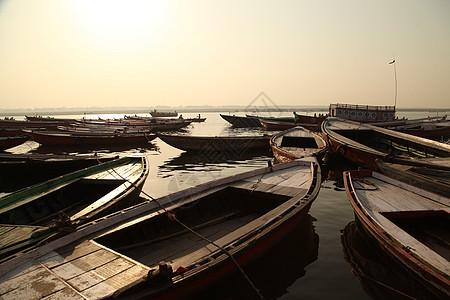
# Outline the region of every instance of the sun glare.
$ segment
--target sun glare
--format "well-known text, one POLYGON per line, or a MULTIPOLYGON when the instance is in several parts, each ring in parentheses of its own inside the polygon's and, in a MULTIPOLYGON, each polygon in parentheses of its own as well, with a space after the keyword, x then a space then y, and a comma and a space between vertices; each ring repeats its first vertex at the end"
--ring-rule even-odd
POLYGON ((138 1, 140 0, 75 0, 70 2, 69 10, 76 27, 80 34, 85 35, 98 42, 118 46, 122 43, 137 43, 152 39, 161 31, 165 21, 168 5, 166 1, 146 0, 138 1))

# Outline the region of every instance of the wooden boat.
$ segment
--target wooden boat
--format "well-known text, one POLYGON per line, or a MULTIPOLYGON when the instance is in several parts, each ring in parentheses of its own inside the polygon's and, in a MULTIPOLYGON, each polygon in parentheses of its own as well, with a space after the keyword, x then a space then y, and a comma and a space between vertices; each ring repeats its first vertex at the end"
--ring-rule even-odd
POLYGON ((55 120, 41 121, 18 120, 13 119, 0 119, 0 127, 17 128, 56 128, 56 126, 61 125, 66 125, 71 124, 68 122, 55 120))
POLYGON ((450 272, 449 221, 450 199, 404 183, 376 172, 359 170, 344 172, 344 182, 348 197, 358 219, 370 235, 374 237, 382 247, 408 269, 412 276, 419 278, 439 293, 443 299, 450 297, 450 272))
POLYGON ((450 158, 444 159, 435 159, 434 164, 430 166, 426 161, 419 160, 413 161, 413 165, 397 164, 390 163, 377 159, 376 162, 378 167, 382 173, 386 175, 415 186, 419 186, 424 189, 445 196, 450 196, 450 158), (439 168, 434 167, 437 164, 439 168))
POLYGON ((446 121, 447 122, 428 122, 422 122, 418 123, 399 126, 392 126, 387 128, 413 135, 442 141, 447 139, 450 135, 450 122, 446 121))
POLYGON ((234 127, 262 127, 262 125, 260 122, 258 117, 250 116, 244 116, 228 115, 220 114, 221 117, 228 122, 234 127))
POLYGON ((384 249, 372 236, 367 233, 360 222, 356 221, 352 221, 346 225, 342 231, 341 241, 345 258, 349 265, 353 274, 358 280, 366 294, 372 299, 439 299, 439 293, 434 292, 420 279, 410 275, 409 270, 387 252, 384 249))
POLYGON ((318 157, 319 161, 322 158, 326 150, 326 142, 321 136, 313 132, 302 127, 295 127, 276 134, 271 137, 270 144, 273 154, 278 162, 287 162, 304 157, 313 156, 318 157))
POLYGON ((0 153, 0 170, 3 170, 0 174, 0 192, 10 192, 59 176, 81 169, 118 158, 118 156, 110 155, 66 155, 29 153, 25 154, 0 153))
POLYGON ((140 133, 91 133, 55 131, 34 131, 26 131, 31 137, 36 142, 46 146, 95 146, 110 145, 133 144, 146 144, 150 141, 156 138, 156 134, 140 133))
POLYGON ((0 127, 0 137, 10 137, 24 135, 24 133, 20 127, 0 127))
POLYGON ((329 146, 329 150, 338 153, 347 159, 363 167, 375 170, 379 170, 374 159, 378 158, 384 161, 388 160, 392 162, 398 161, 399 158, 404 158, 410 160, 421 157, 426 158, 450 157, 450 145, 448 145, 427 139, 395 131, 371 125, 335 118, 327 118, 322 124, 322 133, 329 146))
POLYGON ((149 113, 153 117, 175 117, 179 114, 176 111, 172 112, 164 112, 158 111, 155 109, 149 113))
POLYGON ((235 152, 239 153, 244 152, 267 150, 271 148, 269 142, 271 136, 267 135, 251 136, 216 136, 212 137, 202 136, 176 135, 158 134, 158 137, 166 143, 174 147, 185 151, 206 152, 235 152))
POLYGON ((63 124, 71 124, 77 121, 75 120, 77 119, 67 118, 58 118, 52 117, 46 116, 48 117, 38 116, 25 116, 26 120, 36 122, 42 122, 55 121, 59 122, 63 124))
POLYGON ((21 135, 19 136, 8 136, 4 137, 0 136, 0 151, 7 150, 7 149, 15 147, 24 143, 28 140, 29 140, 29 136, 25 135, 21 135))
POLYGON ((18 251, 31 246, 42 240, 61 235, 75 230, 79 225, 98 218, 112 212, 138 203, 138 196, 149 171, 145 156, 135 155, 116 159, 60 176, 38 184, 21 189, 0 198, 0 257, 6 257, 18 251))
POLYGON ((53 296, 57 295, 103 298, 109 297, 130 298, 134 297, 175 299, 194 293, 235 271, 237 267, 234 262, 242 266, 255 259, 274 245, 305 217, 320 189, 321 179, 320 167, 314 158, 305 159, 254 170, 195 186, 108 216, 85 226, 77 231, 0 264, 0 276, 1 296, 14 294, 17 298, 53 296), (199 237, 186 228, 194 230, 201 236, 207 236, 210 243, 199 237))

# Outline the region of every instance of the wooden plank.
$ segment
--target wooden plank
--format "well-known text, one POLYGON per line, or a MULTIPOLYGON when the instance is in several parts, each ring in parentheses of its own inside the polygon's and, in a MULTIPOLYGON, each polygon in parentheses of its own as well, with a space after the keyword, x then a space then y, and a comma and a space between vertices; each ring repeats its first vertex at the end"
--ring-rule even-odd
POLYGON ((97 251, 63 264, 52 268, 52 271, 58 276, 65 280, 68 280, 91 270, 107 263, 117 258, 118 256, 112 252, 102 249, 97 251))
POLYGON ((0 287, 2 299, 36 299, 41 298, 63 289, 67 286, 62 281, 47 270, 47 269, 41 267, 33 271, 16 277, 10 280, 1 283, 0 287))
POLYGON ((114 276, 105 280, 102 284, 96 285, 88 289, 83 291, 84 295, 89 298, 102 298, 110 296, 117 290, 126 286, 131 286, 137 283, 142 278, 148 274, 148 270, 136 265, 133 267, 121 272, 114 276))
POLYGON ((67 287, 63 289, 62 289, 43 298, 41 299, 44 300, 58 300, 62 299, 67 300, 74 300, 85 299, 84 297, 72 289, 68 287, 67 287))

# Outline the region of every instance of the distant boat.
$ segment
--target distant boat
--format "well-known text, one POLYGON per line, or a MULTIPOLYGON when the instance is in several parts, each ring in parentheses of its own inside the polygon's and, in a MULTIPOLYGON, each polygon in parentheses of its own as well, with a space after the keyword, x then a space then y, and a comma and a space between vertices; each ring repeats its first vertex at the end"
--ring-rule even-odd
POLYGON ((445 299, 450 297, 450 268, 449 223, 448 212, 450 208, 450 198, 435 194, 372 171, 344 171, 344 182, 348 197, 358 219, 368 233, 376 239, 382 248, 401 263, 414 276, 422 281, 435 291, 438 299, 445 299))
POLYGON ((145 144, 156 138, 156 134, 140 133, 91 133, 56 131, 39 131, 26 131, 32 138, 36 142, 46 146, 94 146, 113 145, 136 144, 145 144))
POLYGON ((179 135, 158 134, 159 138, 168 144, 174 147, 185 151, 206 152, 233 152, 240 153, 244 151, 248 152, 253 151, 269 150, 270 146, 269 142, 271 135, 243 136, 201 136, 179 135))
POLYGON ((0 127, 17 128, 56 128, 56 126, 61 125, 67 125, 73 122, 74 122, 74 120, 68 121, 60 121, 52 119, 46 120, 34 121, 26 120, 4 119, 0 119, 0 127))
POLYGON ((235 127, 262 127, 262 125, 260 122, 258 117, 250 116, 242 116, 228 115, 220 114, 221 117, 235 127))
POLYGON ((326 149, 326 142, 320 135, 313 132, 302 127, 295 127, 276 134, 271 137, 270 144, 273 154, 278 162, 284 163, 285 162, 290 161, 304 157, 315 156, 321 158, 325 153, 326 149))
POLYGON ((0 151, 6 150, 17 146, 22 144, 29 140, 29 136, 25 135, 20 135, 15 136, 9 136, 3 137, 5 136, 0 136, 0 151))
MULTIPOLYGON (((65 287, 70 284, 70 289, 65 290, 67 296, 72 295, 87 298, 157 298, 178 299, 191 295, 237 271, 237 264, 243 267, 274 246, 303 220, 308 217, 308 212, 320 189, 321 179, 320 167, 314 157, 258 169, 215 180, 165 196, 111 215, 85 226, 76 232, 47 243, 36 249, 0 264, 0 282, 3 293, 15 292, 15 297, 22 299, 31 294, 37 298, 55 294, 62 289, 59 284, 48 284, 42 289, 44 283, 56 280, 65 287), (27 282, 27 289, 15 289, 14 281, 27 282), (79 274, 79 280, 71 280, 79 274), (206 241, 202 236, 209 236, 206 241), (192 233, 189 228, 199 234, 192 233)), ((277 265, 282 270, 285 265, 277 265)))
POLYGON ((394 121, 396 111, 395 106, 376 106, 364 105, 344 104, 339 103, 335 104, 330 104, 329 109, 329 117, 336 117, 349 120, 366 123, 394 121))
POLYGON ((150 111, 150 115, 153 117, 175 117, 179 114, 176 111, 172 112, 164 112, 158 111, 155 109, 152 111, 150 111))
MULTIPOLYGON (((367 124, 336 118, 327 118, 322 124, 322 131, 324 139, 329 143, 329 151, 336 153, 361 166, 373 170, 379 170, 375 161, 376 158, 386 161, 394 162, 402 159, 411 160, 414 158, 450 158, 450 146, 439 142, 407 134, 367 124)), ((431 160, 430 164, 434 164, 431 160)))
POLYGON ((44 239, 53 238, 75 230, 80 225, 89 221, 113 212, 138 203, 138 196, 148 173, 148 164, 145 156, 135 155, 116 159, 60 176, 38 184, 23 188, 0 198, 0 257, 4 257, 31 246, 44 239))

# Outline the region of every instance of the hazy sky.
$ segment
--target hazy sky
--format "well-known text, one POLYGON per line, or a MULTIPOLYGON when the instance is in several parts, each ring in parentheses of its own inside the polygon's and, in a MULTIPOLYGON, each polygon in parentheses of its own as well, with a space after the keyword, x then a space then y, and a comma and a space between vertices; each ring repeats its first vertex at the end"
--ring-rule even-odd
POLYGON ((395 55, 398 84, 397 107, 450 107, 450 0, 318 0, 266 1, 232 0, 222 1, 200 0, 161 1, 105 0, 0 0, 0 108, 44 108, 55 107, 191 105, 249 105, 262 90, 278 105, 328 105, 336 102, 357 104, 394 105, 394 65, 388 65, 395 55))

